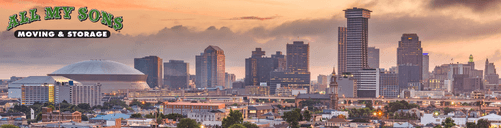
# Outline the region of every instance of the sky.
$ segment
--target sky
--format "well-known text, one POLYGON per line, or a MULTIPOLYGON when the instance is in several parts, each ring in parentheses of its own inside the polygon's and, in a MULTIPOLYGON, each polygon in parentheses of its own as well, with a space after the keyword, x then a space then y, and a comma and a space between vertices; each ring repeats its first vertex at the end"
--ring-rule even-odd
MULTIPOLYGON (((369 21, 369 45, 380 49, 380 66, 387 69, 396 65, 396 49, 403 33, 416 33, 421 41, 423 50, 430 55, 430 72, 436 66, 449 63, 466 63, 470 54, 474 56, 477 69, 484 69, 485 58, 497 65, 501 65, 501 17, 500 0, 429 0, 424 1, 406 0, 355 0, 351 1, 321 0, 310 1, 298 0, 172 0, 168 1, 154 0, 79 0, 72 1, 62 0, 41 1, 37 0, 0 0, 0 26, 7 28, 9 16, 34 8, 38 8, 38 14, 44 18, 44 7, 65 6, 72 6, 76 9, 71 15, 73 19, 43 20, 19 26, 9 31, 0 28, 0 79, 6 79, 12 76, 28 76, 45 75, 72 63, 93 59, 105 59, 120 62, 133 67, 133 59, 151 55, 155 55, 165 60, 183 60, 189 63, 190 74, 195 74, 195 56, 200 54, 208 45, 216 45, 224 50, 226 57, 226 72, 235 74, 238 80, 245 76, 245 58, 250 57, 252 51, 259 46, 269 57, 277 51, 286 52, 286 44, 297 40, 304 41, 310 45, 310 63, 311 79, 315 81, 319 74, 329 74, 337 63, 337 28, 347 26, 343 10, 354 7, 365 8, 372 11, 369 21), (64 30, 108 30, 113 32, 110 38, 104 39, 18 39, 13 36, 14 30, 39 30, 37 29, 64 30), (77 10, 82 7, 112 13, 115 17, 123 16, 123 30, 116 31, 101 24, 88 21, 79 21, 77 10)), ((501 67, 496 67, 499 73, 501 67)))

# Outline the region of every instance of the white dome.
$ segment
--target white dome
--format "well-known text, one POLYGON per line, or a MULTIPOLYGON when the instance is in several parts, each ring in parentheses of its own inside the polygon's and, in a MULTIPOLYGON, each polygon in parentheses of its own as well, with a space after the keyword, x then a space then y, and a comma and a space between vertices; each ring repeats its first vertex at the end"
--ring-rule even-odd
POLYGON ((107 74, 132 75, 145 75, 142 72, 124 64, 113 61, 107 60, 89 60, 87 61, 83 61, 68 65, 62 68, 57 70, 50 74, 107 74))

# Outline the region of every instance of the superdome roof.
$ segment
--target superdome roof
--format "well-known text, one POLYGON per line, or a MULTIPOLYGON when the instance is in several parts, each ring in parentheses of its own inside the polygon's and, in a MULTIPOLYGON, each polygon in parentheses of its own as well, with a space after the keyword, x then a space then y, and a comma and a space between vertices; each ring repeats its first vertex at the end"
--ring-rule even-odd
POLYGON ((142 72, 124 64, 118 62, 107 60, 89 60, 87 61, 83 61, 68 65, 62 68, 57 70, 50 74, 98 74, 129 75, 145 75, 142 72))

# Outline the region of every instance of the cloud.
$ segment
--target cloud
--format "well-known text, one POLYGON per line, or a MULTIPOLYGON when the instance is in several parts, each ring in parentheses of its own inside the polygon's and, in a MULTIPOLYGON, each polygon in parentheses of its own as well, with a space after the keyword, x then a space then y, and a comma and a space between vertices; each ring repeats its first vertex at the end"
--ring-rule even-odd
MULTIPOLYGON (((184 60, 194 67, 196 55, 200 54, 208 45, 215 45, 221 47, 226 53, 226 67, 243 67, 245 58, 250 57, 252 51, 257 47, 261 47, 269 56, 277 51, 285 52, 286 44, 296 40, 302 40, 310 44, 310 66, 315 67, 331 67, 337 63, 337 27, 346 26, 346 19, 339 14, 328 18, 318 19, 302 19, 285 22, 275 27, 270 28, 262 26, 253 28, 247 31, 241 32, 232 31, 229 27, 217 27, 212 26, 202 31, 197 31, 190 26, 179 26, 166 27, 153 34, 133 36, 116 34, 107 39, 18 39, 13 37, 13 32, 9 31, 0 33, 0 66, 10 66, 19 64, 28 65, 65 65, 89 59, 106 59, 121 62, 133 66, 133 58, 156 55, 167 61, 172 59, 184 60)), ((436 44, 451 43, 471 39, 493 36, 501 32, 496 26, 501 26, 501 20, 484 23, 479 23, 475 21, 439 14, 423 16, 397 16, 389 14, 390 15, 374 15, 369 21, 369 46, 374 46, 384 49, 395 49, 400 38, 403 33, 417 33, 421 40, 425 51, 432 54, 430 58, 440 58, 432 55, 444 54, 440 56, 446 58, 454 57, 461 52, 444 48, 440 51, 427 51, 436 44)), ((388 67, 396 63, 395 58, 396 54, 395 50, 382 50, 380 54, 386 56, 381 56, 381 67, 388 67)), ((331 73, 312 69, 312 76, 331 73)), ((16 72, 33 72, 28 70, 24 71, 17 70, 10 72, 1 72, 8 76, 16 72)), ((244 71, 229 72, 234 73, 241 79, 244 75, 244 71)), ((436 61, 437 66, 443 62, 430 59, 432 63, 436 61)), ((478 56, 483 59, 488 56, 478 56)), ((500 42, 492 42, 495 44, 500 42)))
POLYGON ((187 20, 195 20, 195 18, 185 18, 183 19, 159 19, 162 21, 174 21, 187 20))
POLYGON ((471 9, 475 12, 479 12, 480 13, 490 10, 498 10, 498 8, 501 3, 501 1, 499 0, 430 0, 428 6, 429 8, 434 9, 443 9, 455 6, 463 6, 471 9))
POLYGON ((281 16, 276 15, 278 16, 265 17, 249 16, 242 17, 238 17, 227 19, 225 20, 262 20, 260 21, 275 19, 275 18, 279 18, 281 16))

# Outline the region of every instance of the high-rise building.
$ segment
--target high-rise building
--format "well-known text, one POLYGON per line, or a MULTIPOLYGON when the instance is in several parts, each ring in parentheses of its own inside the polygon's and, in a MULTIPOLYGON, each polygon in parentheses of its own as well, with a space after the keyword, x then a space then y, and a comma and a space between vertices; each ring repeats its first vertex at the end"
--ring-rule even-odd
POLYGON ((339 92, 338 96, 341 97, 345 97, 350 98, 357 97, 357 80, 351 75, 341 75, 343 76, 338 77, 337 81, 338 85, 338 92, 339 92))
POLYGON ((379 68, 379 64, 380 62, 379 60, 380 50, 374 47, 368 47, 368 64, 369 68, 379 68))
POLYGON ((164 88, 167 88, 175 90, 177 89, 181 89, 188 88, 189 81, 190 77, 189 72, 189 64, 184 62, 183 60, 169 60, 169 62, 164 63, 164 88))
POLYGON ((233 82, 237 81, 236 80, 236 78, 235 74, 233 74, 225 73, 225 85, 226 83, 225 88, 229 89, 232 88, 233 82))
POLYGON ((400 92, 398 80, 398 74, 394 72, 386 71, 381 70, 380 75, 380 96, 382 96, 385 98, 397 98, 400 92))
MULTIPOLYGON (((423 49, 421 47, 421 41, 419 41, 419 37, 415 34, 403 34, 400 41, 399 42, 397 50, 397 66, 404 65, 414 65, 419 67, 419 69, 417 72, 413 72, 411 73, 416 73, 419 77, 419 81, 422 80, 423 62, 423 52, 422 54, 423 49)), ((400 83, 405 81, 399 81, 400 83)), ((399 68, 399 73, 401 72, 399 68)))
POLYGON ((486 81, 490 84, 494 84, 495 85, 499 84, 499 76, 496 72, 495 66, 494 63, 489 63, 488 59, 486 59, 485 68, 485 75, 484 77, 486 81))
POLYGON ((162 73, 163 69, 162 71, 163 64, 162 59, 156 56, 145 56, 147 57, 139 58, 135 58, 134 61, 134 68, 138 70, 147 75, 147 79, 146 81, 150 88, 161 87, 163 84, 162 73))
POLYGON ((412 88, 417 85, 419 87, 414 89, 416 90, 421 90, 420 87, 420 81, 421 77, 419 75, 421 71, 419 66, 410 64, 403 64, 398 66, 398 79, 400 92, 403 90, 407 89, 412 88))
POLYGON ((338 27, 338 74, 343 74, 341 73, 346 72, 346 49, 346 40, 347 28, 345 27, 338 27))
POLYGON ((251 57, 246 59, 245 67, 245 82, 247 86, 258 86, 262 84, 260 83, 265 83, 269 86, 270 76, 270 72, 274 71, 276 69, 281 68, 281 69, 285 68, 285 64, 286 64, 284 56, 279 51, 274 56, 273 54, 271 58, 263 56, 265 55, 265 51, 262 51, 261 48, 256 48, 256 50, 252 52, 252 56, 251 57))
POLYGON ((368 20, 372 11, 362 8, 358 8, 354 7, 353 9, 348 9, 344 10, 345 12, 345 18, 347 18, 346 39, 346 72, 356 72, 360 70, 368 67, 367 58, 368 58, 367 54, 368 42, 368 20))
POLYGON ((224 51, 220 48, 217 46, 215 46, 209 45, 200 56, 196 56, 196 74, 197 72, 196 84, 197 88, 213 88, 219 86, 223 87, 226 85, 225 82, 225 58, 224 51))
POLYGON ((287 67, 284 69, 279 68, 270 73, 270 94, 273 95, 277 89, 284 87, 291 88, 296 88, 307 89, 308 93, 310 90, 310 79, 311 75, 309 71, 309 44, 306 44, 302 41, 294 41, 293 44, 287 44, 287 48, 286 63, 287 67))
POLYGON ((293 41, 293 44, 287 44, 287 56, 286 60, 287 64, 287 70, 291 72, 309 72, 309 44, 304 44, 304 42, 302 41, 293 41))
POLYGON ((380 78, 380 73, 379 69, 363 69, 356 72, 354 72, 355 79, 357 79, 357 97, 377 97, 381 94, 379 94, 379 90, 380 86, 379 87, 380 82, 378 81, 380 81, 379 76, 380 78))
POLYGON ((423 62, 422 71, 422 80, 427 81, 429 77, 429 57, 428 53, 423 53, 422 55, 423 57, 422 62, 423 60, 422 64, 423 62))

